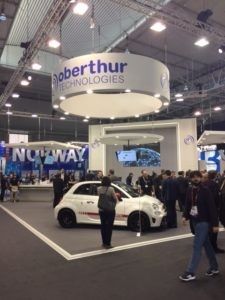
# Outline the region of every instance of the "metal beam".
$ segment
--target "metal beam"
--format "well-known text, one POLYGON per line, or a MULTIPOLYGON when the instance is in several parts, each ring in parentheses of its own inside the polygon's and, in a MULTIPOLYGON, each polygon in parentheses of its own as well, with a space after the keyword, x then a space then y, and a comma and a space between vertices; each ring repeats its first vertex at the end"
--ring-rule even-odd
POLYGON ((0 107, 4 105, 7 100, 10 96, 14 89, 19 83, 22 77, 25 72, 27 67, 31 65, 32 61, 38 53, 39 49, 43 46, 46 41, 46 37, 54 30, 56 26, 71 4, 68 0, 55 0, 52 4, 46 15, 43 20, 38 29, 28 48, 25 50, 23 55, 18 64, 18 67, 11 77, 3 93, 0 97, 0 107))

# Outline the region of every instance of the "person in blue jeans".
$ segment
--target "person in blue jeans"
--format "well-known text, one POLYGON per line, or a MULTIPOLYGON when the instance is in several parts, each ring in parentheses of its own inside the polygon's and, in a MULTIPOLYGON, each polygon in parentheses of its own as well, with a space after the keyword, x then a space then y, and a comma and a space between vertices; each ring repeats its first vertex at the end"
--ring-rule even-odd
POLYGON ((209 189, 201 183, 202 177, 202 173, 198 171, 194 171, 190 173, 190 177, 192 185, 187 192, 186 199, 185 208, 182 221, 184 226, 189 219, 194 236, 193 251, 191 259, 185 272, 179 277, 182 281, 186 282, 191 281, 196 279, 196 271, 198 267, 201 257, 202 248, 204 248, 209 264, 209 268, 206 272, 206 276, 214 276, 219 274, 218 263, 211 243, 209 237, 209 232, 218 232, 218 219, 216 206, 211 193, 209 189))

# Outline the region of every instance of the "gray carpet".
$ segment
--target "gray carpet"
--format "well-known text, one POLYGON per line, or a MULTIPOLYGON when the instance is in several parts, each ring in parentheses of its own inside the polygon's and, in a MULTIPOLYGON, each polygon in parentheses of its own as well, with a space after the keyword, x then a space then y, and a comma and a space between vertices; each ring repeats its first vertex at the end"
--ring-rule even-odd
MULTIPOLYGON (((225 293, 225 256, 219 256, 221 275, 215 278, 208 278, 203 275, 208 265, 203 258, 198 274, 198 281, 186 284, 179 282, 178 275, 185 269, 191 250, 191 239, 148 246, 136 249, 113 253, 81 260, 68 262, 65 260, 0 209, 0 234, 1 238, 0 273, 0 300, 33 300, 62 299, 69 300, 74 299, 83 300, 96 299, 100 300, 131 299, 148 299, 161 300, 166 299, 181 300, 210 300, 214 299, 223 300, 225 293)), ((220 237, 221 244, 225 245, 225 234, 221 232, 220 237)))

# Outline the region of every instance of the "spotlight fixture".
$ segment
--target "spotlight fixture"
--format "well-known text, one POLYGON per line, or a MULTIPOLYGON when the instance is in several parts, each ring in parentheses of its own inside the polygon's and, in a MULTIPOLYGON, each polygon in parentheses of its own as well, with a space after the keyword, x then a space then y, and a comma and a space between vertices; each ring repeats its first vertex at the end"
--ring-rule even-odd
POLYGON ((65 115, 69 115, 69 112, 64 112, 65 115))
POLYGON ((88 9, 88 7, 89 7, 87 3, 83 1, 76 1, 78 2, 74 5, 73 9, 73 13, 79 15, 84 15, 88 9))
POLYGON ((109 118, 112 120, 114 120, 116 118, 113 116, 109 118))
POLYGON ((155 99, 156 98, 160 98, 161 95, 159 93, 155 93, 157 94, 154 94, 155 99))
POLYGON ((37 118, 39 116, 37 114, 33 114, 31 115, 33 118, 37 118))
POLYGON ((12 96, 12 98, 19 98, 21 96, 17 93, 13 93, 12 96))
POLYGON ((225 46, 221 45, 218 49, 219 54, 221 54, 225 52, 225 46))
POLYGON ((139 118, 140 117, 138 113, 137 115, 136 113, 135 118, 139 118))
POLYGON ((83 118, 83 122, 88 122, 89 120, 85 118, 84 120, 83 118))
POLYGON ((199 39, 194 43, 195 45, 200 47, 204 47, 208 45, 209 45, 209 41, 205 38, 201 38, 199 39))
POLYGON ((176 96, 174 97, 178 98, 183 97, 183 94, 179 93, 178 93, 174 95, 176 96))
POLYGON ((58 109, 59 107, 60 106, 56 104, 54 105, 53 106, 54 109, 58 109))
POLYGON ((149 28, 152 30, 158 32, 160 32, 166 29, 166 25, 160 22, 156 22, 149 28))
POLYGON ((11 111, 7 111, 6 114, 8 115, 12 115, 13 113, 11 111))
POLYGON ((0 21, 4 22, 5 20, 6 22, 7 18, 4 12, 1 12, 0 17, 0 21))
POLYGON ((164 102, 163 105, 165 106, 169 106, 169 102, 164 102))
POLYGON ((64 96, 60 96, 59 100, 60 99, 61 100, 65 100, 67 98, 64 96))
POLYGON ((37 62, 32 63, 32 66, 31 66, 33 70, 40 70, 42 67, 42 65, 37 62))
POLYGON ((67 118, 63 117, 60 117, 60 120, 65 120, 67 118))
POLYGON ((5 106, 8 107, 12 107, 12 104, 8 103, 6 103, 5 106))
POLYGON ((54 39, 50 39, 48 42, 48 46, 51 48, 54 48, 55 49, 59 47, 60 46, 60 42, 58 40, 54 39))
POLYGON ((93 90, 89 89, 87 90, 87 94, 93 94, 93 90))
POLYGON ((201 116, 201 112, 199 111, 197 111, 193 114, 196 116, 201 116))
POLYGON ((214 108, 214 111, 221 111, 221 107, 218 106, 214 108))
POLYGON ((161 111, 157 109, 156 111, 155 109, 155 113, 159 113, 161 111))
POLYGON ((87 116, 84 118, 89 119, 90 119, 90 116, 87 116))
POLYGON ((205 23, 207 23, 208 19, 213 15, 213 11, 210 9, 205 9, 207 10, 203 10, 198 14, 197 19, 199 21, 205 23))
POLYGON ((184 98, 178 98, 177 97, 176 102, 183 102, 184 100, 184 98))
POLYGON ((126 90, 125 88, 125 93, 130 93, 131 91, 131 89, 127 88, 126 90))
POLYGON ((21 42, 20 47, 26 49, 28 49, 29 45, 30 45, 31 41, 27 41, 29 42, 21 42))
POLYGON ((26 79, 25 78, 21 80, 20 84, 23 86, 27 86, 31 83, 26 79))
POLYGON ((32 80, 32 76, 30 75, 27 76, 28 81, 31 81, 32 80))

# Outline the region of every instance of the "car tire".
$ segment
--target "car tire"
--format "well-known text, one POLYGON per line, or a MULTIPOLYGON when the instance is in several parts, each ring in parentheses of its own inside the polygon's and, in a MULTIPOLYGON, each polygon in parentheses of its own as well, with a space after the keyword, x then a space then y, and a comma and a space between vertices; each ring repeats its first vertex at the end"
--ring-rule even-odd
POLYGON ((131 214, 128 219, 128 225, 129 229, 133 231, 138 232, 140 231, 140 217, 141 219, 141 232, 145 232, 149 230, 150 228, 150 222, 149 218, 145 213, 141 212, 142 213, 136 212, 135 212, 131 214))
POLYGON ((58 216, 58 220, 60 225, 64 228, 71 228, 75 226, 76 224, 76 217, 73 211, 69 209, 63 209, 59 211, 58 216))

